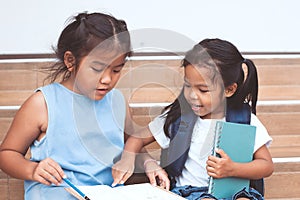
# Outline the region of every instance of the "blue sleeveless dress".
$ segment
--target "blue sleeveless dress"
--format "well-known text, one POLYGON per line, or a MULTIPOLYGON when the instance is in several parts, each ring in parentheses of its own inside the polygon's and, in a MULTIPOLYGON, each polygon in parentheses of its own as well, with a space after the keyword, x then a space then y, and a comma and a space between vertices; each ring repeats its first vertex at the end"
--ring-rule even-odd
MULTIPOLYGON (((124 145, 124 128, 126 112, 125 100, 121 92, 115 89, 111 90, 104 98, 98 101, 92 100, 82 95, 74 93, 58 83, 54 83, 37 89, 43 93, 47 105, 48 115, 48 126, 45 137, 38 141, 34 141, 30 148, 31 152, 31 160, 38 162, 48 157, 59 163, 67 176, 75 185, 90 185, 103 184, 110 185, 113 181, 111 170, 113 164, 122 152, 124 145)), ((63 182, 60 186, 53 185, 49 186, 36 182, 30 181, 25 181, 24 185, 25 189, 25 199, 31 200, 68 199, 75 199, 64 188, 69 186, 63 182)))

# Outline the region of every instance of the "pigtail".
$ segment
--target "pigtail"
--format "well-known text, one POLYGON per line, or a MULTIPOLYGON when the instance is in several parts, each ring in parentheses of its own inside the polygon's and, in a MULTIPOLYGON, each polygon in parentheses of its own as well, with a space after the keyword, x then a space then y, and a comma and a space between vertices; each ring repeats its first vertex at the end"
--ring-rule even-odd
POLYGON ((246 101, 250 103, 251 101, 251 105, 252 113, 256 114, 256 108, 258 92, 258 81, 257 70, 255 65, 252 60, 248 59, 244 59, 243 64, 244 62, 247 66, 247 76, 242 86, 241 91, 240 89, 241 94, 240 94, 245 100, 246 101))
POLYGON ((87 33, 88 33, 87 31, 87 27, 86 23, 87 23, 88 14, 86 13, 81 13, 75 17, 76 21, 78 24, 77 31, 76 29, 75 35, 78 39, 85 38, 87 33))
POLYGON ((182 89, 179 95, 172 104, 169 105, 163 109, 162 113, 165 113, 164 117, 166 117, 164 128, 165 135, 170 138, 170 132, 169 132, 171 124, 177 120, 182 115, 189 112, 192 112, 191 108, 186 99, 184 96, 184 89, 182 89))

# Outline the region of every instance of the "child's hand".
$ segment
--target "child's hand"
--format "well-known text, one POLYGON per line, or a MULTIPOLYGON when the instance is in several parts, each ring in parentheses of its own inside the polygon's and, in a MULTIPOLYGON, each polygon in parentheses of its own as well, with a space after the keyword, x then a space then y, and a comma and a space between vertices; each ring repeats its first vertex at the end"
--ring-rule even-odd
POLYGON ((46 158, 38 163, 38 164, 34 170, 32 176, 33 180, 41 183, 47 185, 51 185, 52 183, 56 185, 59 185, 62 181, 62 177, 64 177, 65 176, 63 171, 59 164, 50 158, 46 158))
POLYGON ((125 158, 123 156, 122 159, 112 166, 112 174, 114 181, 112 184, 112 187, 116 186, 118 184, 124 184, 129 177, 133 174, 135 162, 135 158, 130 156, 125 158))
POLYGON ((221 156, 219 157, 213 156, 209 156, 207 162, 207 167, 206 167, 208 175, 214 178, 222 178, 230 176, 232 176, 233 166, 234 163, 226 153, 221 149, 217 149, 216 152, 217 153, 221 156))
POLYGON ((152 185, 161 187, 167 190, 171 189, 170 188, 170 181, 167 174, 165 170, 159 166, 155 160, 151 160, 150 162, 145 162, 144 166, 145 170, 150 182, 152 185))

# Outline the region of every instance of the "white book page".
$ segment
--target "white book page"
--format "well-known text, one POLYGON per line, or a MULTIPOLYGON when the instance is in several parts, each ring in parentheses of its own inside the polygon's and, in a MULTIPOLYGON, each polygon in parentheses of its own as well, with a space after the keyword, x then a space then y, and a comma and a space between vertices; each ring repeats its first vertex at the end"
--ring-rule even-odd
POLYGON ((86 186, 79 186, 78 188, 87 196, 92 200, 104 200, 102 199, 118 200, 122 199, 123 200, 168 200, 185 199, 171 192, 170 192, 157 187, 155 187, 148 183, 145 183, 141 184, 136 184, 116 187, 114 188, 110 188, 112 187, 106 185, 86 186))

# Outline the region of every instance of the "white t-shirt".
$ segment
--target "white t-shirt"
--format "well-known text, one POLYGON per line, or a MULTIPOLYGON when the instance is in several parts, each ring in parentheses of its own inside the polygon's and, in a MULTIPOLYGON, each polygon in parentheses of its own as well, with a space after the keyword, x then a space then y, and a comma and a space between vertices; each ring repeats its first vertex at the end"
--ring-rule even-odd
MULTIPOLYGON (((201 187, 202 186, 208 186, 209 177, 206 171, 206 162, 209 155, 211 155, 213 145, 214 133, 213 129, 214 129, 216 121, 225 121, 225 119, 220 119, 216 120, 208 119, 204 120, 199 117, 196 122, 193 130, 191 142, 187 160, 184 166, 182 173, 179 177, 176 177, 176 186, 180 186, 189 185, 201 187)), ((149 123, 149 128, 157 142, 162 148, 169 148, 170 139, 165 135, 163 128, 165 120, 165 117, 161 116, 157 116, 153 121, 149 123)), ((251 125, 256 126, 256 136, 255 141, 254 152, 258 149, 265 144, 269 146, 272 140, 268 133, 266 129, 256 116, 253 113, 251 116, 251 125)))

